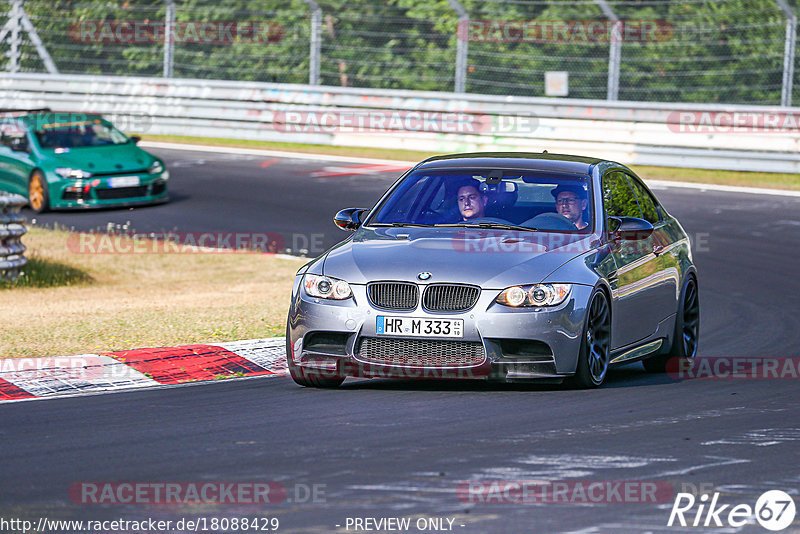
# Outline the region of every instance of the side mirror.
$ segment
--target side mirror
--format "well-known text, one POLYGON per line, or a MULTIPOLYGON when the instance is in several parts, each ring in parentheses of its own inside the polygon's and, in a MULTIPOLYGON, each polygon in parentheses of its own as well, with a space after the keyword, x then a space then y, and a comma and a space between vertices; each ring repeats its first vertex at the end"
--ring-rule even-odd
POLYGON ((132 135, 134 136, 129 136, 130 141, 134 144, 136 145, 137 143, 141 141, 141 137, 136 135, 132 135))
POLYGON ((362 223, 361 216, 368 210, 363 208, 348 208, 338 212, 333 219, 337 227, 345 231, 354 231, 360 227, 362 223))
POLYGON ((613 237, 625 240, 642 240, 648 238, 654 230, 653 225, 644 219, 633 217, 609 217, 609 230, 613 237))
POLYGON ((9 146, 13 151, 27 152, 29 147, 27 138, 23 136, 18 136, 10 139, 9 146))

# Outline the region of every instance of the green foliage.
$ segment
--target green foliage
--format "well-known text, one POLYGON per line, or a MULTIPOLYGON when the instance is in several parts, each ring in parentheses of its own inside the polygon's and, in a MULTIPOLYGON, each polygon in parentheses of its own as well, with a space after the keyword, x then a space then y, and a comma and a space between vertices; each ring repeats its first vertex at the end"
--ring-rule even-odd
MULTIPOLYGON (((656 40, 622 39, 619 99, 638 100, 777 104, 780 100, 786 19, 775 2, 759 0, 706 0, 655 2, 648 0, 612 1, 611 7, 626 23, 657 22, 662 31, 656 40)), ((447 0, 318 0, 323 14, 321 33, 321 81, 324 85, 453 91, 459 19, 447 0)), ((268 42, 181 42, 174 44, 174 77, 293 83, 308 82, 311 12, 305 0, 232 0, 220 3, 207 0, 175 0, 177 23, 212 21, 272 21, 280 31, 279 39, 268 42)), ((468 41, 467 91, 485 94, 543 96, 545 71, 568 71, 571 98, 606 98, 610 43, 605 39, 585 39, 579 33, 556 39, 503 39, 501 33, 468 41)), ((125 43, 95 42, 79 38, 81 23, 101 21, 164 21, 166 0, 24 0, 24 6, 58 68, 64 73, 161 76, 163 68, 163 42, 125 43)), ((461 0, 473 24, 514 21, 538 23, 606 21, 605 15, 593 0, 543 2, 461 0)), ((43 71, 43 65, 29 41, 23 47, 22 70, 43 71)), ((796 69, 796 86, 800 86, 800 69, 796 69)), ((7 52, 8 44, 2 44, 0 52, 7 52)))

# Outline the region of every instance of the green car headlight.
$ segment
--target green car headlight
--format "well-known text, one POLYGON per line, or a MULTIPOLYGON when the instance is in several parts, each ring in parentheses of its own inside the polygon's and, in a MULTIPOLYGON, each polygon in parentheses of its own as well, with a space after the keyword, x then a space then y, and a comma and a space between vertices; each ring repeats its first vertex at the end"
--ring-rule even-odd
POLYGON ((162 163, 158 161, 154 161, 148 169, 147 172, 150 174, 156 174, 161 173, 164 171, 164 167, 162 163))

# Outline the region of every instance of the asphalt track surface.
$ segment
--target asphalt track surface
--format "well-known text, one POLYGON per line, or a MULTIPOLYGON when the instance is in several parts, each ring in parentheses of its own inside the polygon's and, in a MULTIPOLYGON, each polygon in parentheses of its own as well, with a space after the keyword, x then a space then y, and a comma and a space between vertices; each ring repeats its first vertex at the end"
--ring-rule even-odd
MULTIPOLYGON (((0 516, 90 519, 272 516, 280 518, 280 532, 345 532, 346 518, 443 517, 454 519, 454 532, 768 532, 757 524, 739 528, 667 527, 672 500, 659 503, 474 503, 457 498, 458 483, 471 480, 610 481, 668 482, 676 491, 695 488, 721 492, 720 504, 753 504, 765 490, 780 489, 797 497, 800 486, 800 412, 797 379, 768 380, 732 379, 680 380, 646 374, 639 363, 612 372, 601 390, 576 391, 550 386, 504 386, 476 382, 348 381, 336 391, 303 389, 284 378, 248 379, 124 393, 12 403, 0 405, 0 516), (324 499, 268 505, 155 506, 74 504, 67 495, 71 484, 84 481, 187 482, 276 481, 291 489, 324 484, 324 499)), ((701 356, 800 357, 800 285, 797 260, 800 243, 800 199, 710 192, 672 188, 655 191, 668 211, 678 217, 695 242, 702 312, 701 356)), ((129 221, 137 231, 227 231, 323 234, 326 246, 344 236, 329 220, 343 206, 370 206, 398 173, 311 178, 326 163, 282 159, 263 166, 266 158, 153 150, 165 158, 172 174, 171 204, 134 210, 48 214, 38 220, 84 229, 129 221)), ((799 519, 785 532, 800 531, 799 519)))

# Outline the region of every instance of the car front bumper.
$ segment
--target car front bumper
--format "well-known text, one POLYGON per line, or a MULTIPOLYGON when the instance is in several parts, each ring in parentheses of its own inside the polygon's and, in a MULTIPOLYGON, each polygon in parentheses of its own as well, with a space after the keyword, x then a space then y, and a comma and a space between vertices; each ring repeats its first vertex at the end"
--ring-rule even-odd
POLYGON ((560 306, 535 308, 510 308, 493 302, 500 290, 482 290, 477 304, 465 313, 431 313, 418 306, 414 311, 402 312, 377 309, 368 302, 365 286, 351 285, 354 297, 343 301, 319 299, 307 296, 300 287, 301 275, 296 279, 287 327, 289 365, 322 376, 347 376, 401 378, 484 378, 510 381, 539 380, 559 381, 575 372, 588 301, 594 288, 575 284, 568 298, 560 306), (385 335, 376 333, 377 316, 408 317, 427 319, 462 319, 464 323, 463 337, 458 339, 435 337, 385 335), (374 347, 383 347, 380 357, 375 358, 374 347))
POLYGON ((50 176, 48 180, 50 204, 52 209, 83 209, 151 204, 164 202, 168 200, 167 186, 169 175, 168 171, 156 174, 139 173, 141 174, 96 177, 76 180, 50 176), (121 187, 115 187, 114 178, 126 178, 132 183, 121 187))

